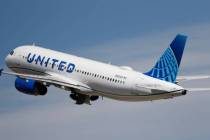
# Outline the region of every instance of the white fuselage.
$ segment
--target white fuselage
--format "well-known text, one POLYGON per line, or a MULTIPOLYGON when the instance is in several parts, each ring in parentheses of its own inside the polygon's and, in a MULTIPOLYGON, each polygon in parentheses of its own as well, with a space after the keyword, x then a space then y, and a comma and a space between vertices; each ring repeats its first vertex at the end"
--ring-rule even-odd
POLYGON ((8 67, 12 70, 18 73, 27 74, 32 74, 41 75, 49 73, 55 73, 73 79, 89 86, 94 92, 88 92, 83 94, 97 95, 111 98, 119 100, 132 101, 143 101, 169 98, 182 95, 184 89, 178 85, 168 82, 153 78, 143 74, 135 71, 127 67, 120 67, 91 60, 55 51, 52 50, 34 46, 22 46, 15 49, 13 55, 8 55, 5 60, 8 67))

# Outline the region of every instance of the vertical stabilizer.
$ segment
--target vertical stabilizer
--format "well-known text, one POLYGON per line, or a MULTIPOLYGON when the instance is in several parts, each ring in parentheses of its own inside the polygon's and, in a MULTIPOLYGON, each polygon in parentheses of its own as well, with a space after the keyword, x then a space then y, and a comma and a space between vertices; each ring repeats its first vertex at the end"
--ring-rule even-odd
POLYGON ((144 73, 145 74, 154 78, 155 78, 166 81, 174 83, 176 82, 176 79, 181 61, 185 46, 187 38, 187 36, 182 35, 178 34, 180 35, 177 35, 170 45, 169 48, 167 48, 163 55, 162 55, 153 68, 148 72, 144 73))

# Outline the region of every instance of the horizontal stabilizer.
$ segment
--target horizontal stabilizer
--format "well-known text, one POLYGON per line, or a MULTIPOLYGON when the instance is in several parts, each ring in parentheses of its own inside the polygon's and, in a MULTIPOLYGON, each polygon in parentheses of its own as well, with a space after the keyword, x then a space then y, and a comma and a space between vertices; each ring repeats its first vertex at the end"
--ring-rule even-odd
POLYGON ((210 79, 210 75, 201 75, 203 76, 199 75, 201 76, 178 76, 177 78, 177 82, 187 81, 196 80, 209 79, 210 79))
POLYGON ((206 91, 210 91, 210 88, 187 88, 188 91, 193 92, 206 91))

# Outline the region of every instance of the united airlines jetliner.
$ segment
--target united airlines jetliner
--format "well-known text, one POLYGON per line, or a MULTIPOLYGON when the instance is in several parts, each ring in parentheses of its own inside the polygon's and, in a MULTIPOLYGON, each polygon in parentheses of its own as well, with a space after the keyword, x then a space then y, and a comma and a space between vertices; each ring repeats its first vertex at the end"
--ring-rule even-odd
MULTIPOLYGON (((43 48, 36 46, 29 46, 29 45, 17 47, 16 49, 12 50, 5 60, 7 67, 14 72, 7 72, 2 69, 0 71, 0 75, 3 74, 13 75, 17 76, 15 82, 15 86, 17 90, 25 94, 38 96, 39 95, 45 95, 49 86, 54 85, 54 86, 65 90, 70 91, 70 98, 75 100, 76 104, 90 104, 91 101, 98 100, 99 96, 126 101, 147 101, 172 98, 175 97, 185 95, 188 90, 182 87, 177 84, 179 80, 188 80, 209 78, 209 76, 205 76, 177 77, 178 72, 185 46, 187 37, 183 35, 177 35, 170 45, 163 54, 152 69, 147 72, 143 73, 138 72, 129 67, 125 66, 120 67, 91 60, 43 48)), ((208 89, 196 89, 199 90, 210 90, 208 89)))

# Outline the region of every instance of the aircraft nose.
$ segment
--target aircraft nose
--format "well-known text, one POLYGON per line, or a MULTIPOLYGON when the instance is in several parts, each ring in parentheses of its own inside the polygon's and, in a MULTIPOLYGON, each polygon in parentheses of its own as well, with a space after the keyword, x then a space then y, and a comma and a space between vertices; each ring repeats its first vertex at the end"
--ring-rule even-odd
POLYGON ((5 62, 8 68, 11 64, 11 56, 9 55, 7 55, 5 59, 5 62))

